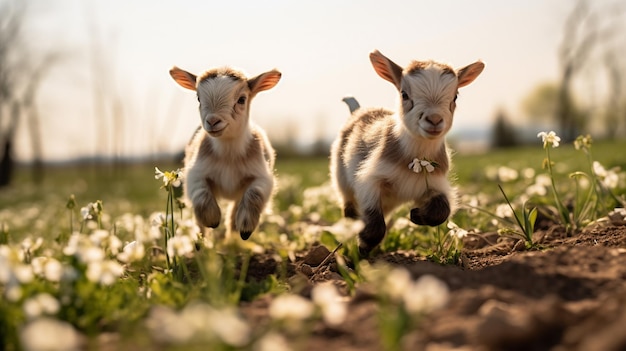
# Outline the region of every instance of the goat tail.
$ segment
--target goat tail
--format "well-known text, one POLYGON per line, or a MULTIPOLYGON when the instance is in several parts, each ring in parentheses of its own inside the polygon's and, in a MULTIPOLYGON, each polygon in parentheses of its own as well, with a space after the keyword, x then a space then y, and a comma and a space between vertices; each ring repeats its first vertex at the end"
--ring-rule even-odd
POLYGON ((350 96, 346 96, 341 100, 347 104, 351 114, 355 111, 360 108, 360 104, 359 103, 354 97, 350 96))

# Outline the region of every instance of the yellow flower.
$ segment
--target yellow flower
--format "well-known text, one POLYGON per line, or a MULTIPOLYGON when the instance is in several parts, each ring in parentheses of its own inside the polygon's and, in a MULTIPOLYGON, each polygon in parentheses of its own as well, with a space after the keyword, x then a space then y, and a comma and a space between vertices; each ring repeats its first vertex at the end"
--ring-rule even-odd
POLYGON ((182 184, 182 180, 183 176, 182 171, 178 169, 174 171, 168 171, 164 172, 159 169, 155 166, 155 179, 163 179, 163 187, 167 187, 171 186, 174 187, 178 187, 182 184))

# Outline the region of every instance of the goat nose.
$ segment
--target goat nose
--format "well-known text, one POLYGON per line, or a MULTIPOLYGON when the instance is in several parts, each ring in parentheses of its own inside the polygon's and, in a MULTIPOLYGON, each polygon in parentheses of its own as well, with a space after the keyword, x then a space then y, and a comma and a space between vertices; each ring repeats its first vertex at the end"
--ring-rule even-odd
POLYGON ((207 122, 211 127, 214 127, 221 122, 221 119, 216 117, 212 117, 208 119, 207 122))
POLYGON ((425 117, 426 121, 427 121, 433 125, 433 126, 437 126, 443 122, 443 118, 438 114, 432 114, 434 115, 429 115, 425 117))

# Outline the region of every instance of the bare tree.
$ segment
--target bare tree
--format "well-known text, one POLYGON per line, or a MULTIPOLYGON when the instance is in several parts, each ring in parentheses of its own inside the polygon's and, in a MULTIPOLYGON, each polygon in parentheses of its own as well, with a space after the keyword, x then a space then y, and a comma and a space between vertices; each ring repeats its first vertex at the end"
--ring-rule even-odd
POLYGON ((587 0, 579 0, 567 18, 564 25, 564 35, 558 52, 558 56, 561 68, 561 74, 557 97, 556 120, 559 126, 561 137, 567 141, 571 141, 582 131, 585 121, 584 115, 576 113, 573 102, 572 93, 573 81, 577 74, 590 60, 594 51, 598 50, 603 45, 610 42, 610 38, 615 35, 618 29, 613 19, 621 15, 618 7, 610 7, 602 9, 595 9, 590 6, 587 0))
POLYGON ((44 172, 44 166, 43 162, 44 158, 43 152, 41 126, 41 122, 36 99, 37 93, 43 79, 49 70, 53 67, 60 57, 59 54, 51 53, 45 56, 32 72, 25 88, 21 102, 26 120, 26 125, 29 131, 31 141, 33 156, 33 178, 37 184, 43 180, 44 172))
POLYGON ((43 79, 49 70, 59 58, 59 54, 48 54, 41 56, 38 64, 32 64, 37 55, 30 55, 22 29, 25 27, 27 3, 16 0, 3 2, 0 6, 0 137, 1 144, 0 171, 0 186, 7 186, 11 181, 14 164, 13 153, 15 135, 20 120, 24 120, 23 126, 27 128, 31 137, 34 162, 34 179, 39 182, 43 176, 43 153, 40 117, 38 113, 36 101, 37 92, 43 79), (3 121, 6 115, 11 116, 7 122, 3 121))
POLYGON ((24 4, 17 1, 0 4, 0 127, 2 132, 0 136, 1 147, 0 151, 2 154, 0 158, 0 186, 5 186, 10 183, 14 166, 13 156, 12 152, 20 109, 15 95, 17 75, 19 61, 15 61, 15 52, 20 44, 20 34, 23 22, 24 14, 24 4), (10 114, 10 119, 5 122, 3 117, 10 114))

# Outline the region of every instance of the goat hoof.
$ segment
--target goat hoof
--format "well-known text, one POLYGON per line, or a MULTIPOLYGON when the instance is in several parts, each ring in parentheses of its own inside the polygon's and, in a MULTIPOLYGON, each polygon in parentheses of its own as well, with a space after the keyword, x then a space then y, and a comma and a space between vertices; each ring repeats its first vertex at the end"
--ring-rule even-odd
POLYGON ((410 212, 410 219, 414 224, 421 225, 427 225, 427 224, 420 209, 418 208, 412 208, 410 212))
POLYGON ((450 211, 443 213, 438 214, 428 213, 424 213, 418 208, 413 208, 410 213, 410 219, 414 224, 421 225, 425 225, 434 227, 443 224, 447 219, 450 211))
POLYGON ((247 240, 251 236, 252 232, 245 231, 241 231, 240 234, 240 235, 243 240, 247 240))
POLYGON ((358 248, 358 252, 359 258, 363 259, 369 257, 370 254, 373 248, 360 246, 358 248))
POLYGON ((344 208, 344 217, 347 218, 358 219, 358 214, 356 210, 353 206, 352 206, 349 205, 344 208))

